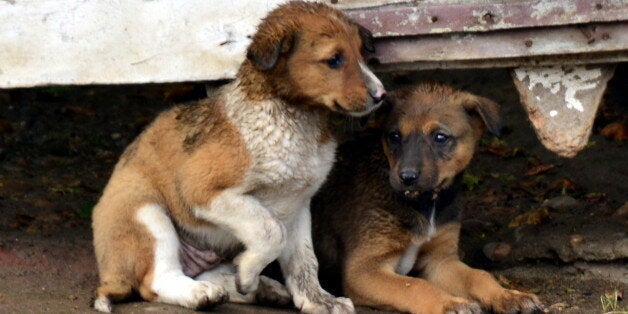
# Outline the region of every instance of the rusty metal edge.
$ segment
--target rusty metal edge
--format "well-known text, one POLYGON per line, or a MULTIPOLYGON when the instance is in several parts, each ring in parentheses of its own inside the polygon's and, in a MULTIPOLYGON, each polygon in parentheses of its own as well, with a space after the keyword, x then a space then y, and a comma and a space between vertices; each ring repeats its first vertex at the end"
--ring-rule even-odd
POLYGON ((474 60, 478 65, 499 60, 513 60, 519 58, 543 58, 547 56, 574 56, 597 53, 608 53, 613 52, 620 56, 628 56, 628 22, 604 24, 590 24, 586 26, 568 26, 540 29, 527 29, 509 30, 497 32, 468 34, 450 34, 378 39, 376 43, 377 54, 372 57, 370 62, 380 64, 414 63, 453 64, 469 63, 474 60))
POLYGON ((541 66, 564 65, 583 65, 608 64, 628 62, 628 54, 620 52, 613 52, 609 53, 591 53, 567 56, 546 56, 524 57, 497 59, 453 61, 421 61, 385 64, 372 64, 371 68, 376 72, 409 71, 438 70, 437 69, 447 70, 470 69, 507 68, 525 66, 541 66))
POLYGON ((376 37, 391 37, 460 32, 482 32, 498 30, 522 28, 555 26, 599 22, 628 21, 628 2, 615 2, 600 0, 596 1, 588 0, 558 0, 550 2, 541 0, 525 0, 523 1, 496 3, 475 3, 447 4, 423 3, 415 5, 409 4, 396 4, 360 9, 349 9, 344 12, 358 22, 371 30, 376 37))

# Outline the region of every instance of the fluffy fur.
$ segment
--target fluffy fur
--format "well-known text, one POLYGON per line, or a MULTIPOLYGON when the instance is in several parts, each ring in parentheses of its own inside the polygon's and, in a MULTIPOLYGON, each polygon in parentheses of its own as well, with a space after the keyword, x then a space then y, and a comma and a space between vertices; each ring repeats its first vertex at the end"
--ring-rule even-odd
POLYGON ((499 313, 533 312, 541 307, 536 296, 502 288, 488 272, 470 268, 458 259, 459 217, 462 208, 457 198, 457 182, 460 174, 470 162, 477 142, 485 126, 496 134, 499 130, 498 106, 492 101, 437 84, 422 84, 394 91, 390 105, 376 114, 382 128, 340 147, 338 160, 329 180, 313 200, 313 225, 317 256, 321 263, 321 279, 325 286, 339 288, 357 304, 412 313, 480 313, 482 308, 499 313))
POLYGON ((347 298, 335 298, 321 288, 316 277, 318 265, 312 249, 309 200, 325 179, 332 165, 336 144, 329 132, 327 117, 331 110, 358 116, 369 112, 378 106, 385 93, 380 81, 364 66, 362 52, 372 48, 367 32, 338 11, 317 3, 290 2, 275 9, 261 23, 235 80, 223 87, 212 97, 195 103, 180 105, 161 114, 123 153, 93 214, 94 242, 100 277, 95 309, 106 312, 111 311, 111 302, 123 300, 136 291, 145 300, 176 304, 190 308, 208 308, 230 299, 237 302, 254 302, 263 299, 284 303, 290 295, 296 307, 305 312, 352 312, 354 307, 347 298), (179 257, 182 241, 199 250, 211 250, 226 263, 193 279, 184 275, 179 257), (259 275, 266 265, 278 258, 287 286, 259 275))

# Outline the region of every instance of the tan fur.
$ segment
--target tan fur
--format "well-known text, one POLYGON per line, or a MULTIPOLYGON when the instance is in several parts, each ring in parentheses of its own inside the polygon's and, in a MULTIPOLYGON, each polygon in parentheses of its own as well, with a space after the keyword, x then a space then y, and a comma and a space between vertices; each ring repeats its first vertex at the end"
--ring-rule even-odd
POLYGON ((206 136, 214 139, 199 145, 191 153, 182 153, 180 143, 185 141, 185 127, 192 125, 191 121, 186 120, 185 111, 192 108, 178 107, 159 116, 153 123, 123 154, 101 199, 93 214, 94 243, 100 270, 101 286, 98 291, 99 296, 111 294, 108 289, 116 290, 126 285, 126 297, 130 292, 127 285, 138 288, 145 299, 150 300, 154 298, 150 289, 153 252, 152 238, 135 221, 136 209, 147 203, 166 203, 178 225, 201 226, 209 224, 192 215, 185 204, 205 204, 217 193, 226 187, 238 184, 243 179, 231 170, 244 169, 248 166, 248 158, 240 137, 234 127, 205 100, 195 106, 196 110, 210 110, 215 121, 215 128, 208 130, 206 136), (165 169, 180 169, 180 176, 187 180, 180 180, 172 177, 173 173, 165 169), (133 265, 134 273, 128 273, 123 265, 133 265), (120 238, 130 234, 137 234, 137 237, 120 238), (217 163, 208 163, 208 159, 217 163))
MULTIPOLYGON (((329 110, 361 116, 377 107, 379 101, 372 96, 385 93, 380 82, 359 65, 363 63, 362 46, 369 45, 368 34, 340 12, 322 4, 291 2, 271 12, 259 27, 235 80, 207 99, 178 106, 161 114, 123 153, 93 214, 94 243, 100 276, 97 308, 106 311, 111 310, 107 300, 118 301, 126 298, 135 290, 146 300, 156 300, 160 297, 152 287, 155 277, 157 241, 147 228, 146 221, 137 218, 142 207, 153 204, 165 209, 176 230, 200 248, 211 248, 230 259, 245 247, 236 241, 231 229, 227 229, 211 220, 212 204, 248 204, 262 216, 252 216, 247 219, 262 219, 256 224, 264 224, 258 241, 263 241, 266 236, 279 248, 287 244, 284 233, 295 225, 309 222, 309 215, 299 214, 309 199, 320 185, 331 167, 335 145, 327 120, 329 110), (342 56, 343 64, 333 69, 327 62, 336 55, 342 56), (306 220, 297 222, 302 215, 306 220), (268 213, 263 206, 269 206, 268 213)), ((352 306, 349 301, 335 300, 310 279, 300 286, 288 283, 296 303, 305 311, 316 311, 319 307, 352 306)), ((293 249, 306 257, 294 256, 284 271, 302 271, 316 275, 315 264, 308 234, 301 237, 293 249), (309 264, 298 268, 302 258, 309 264)), ((180 304, 192 307, 200 307, 224 301, 224 295, 217 295, 216 299, 180 304)), ((249 278, 250 283, 241 289, 254 289, 256 280, 249 278)), ((264 265, 249 265, 244 266, 262 269, 264 265)), ((247 230, 236 230, 241 236, 247 230)))
POLYGON ((540 304, 536 296, 502 288, 488 272, 470 268, 459 260, 458 251, 460 205, 455 196, 455 179, 470 163, 477 142, 484 128, 498 133, 499 127, 498 107, 493 101, 437 84, 420 84, 395 91, 391 98, 391 105, 378 116, 382 129, 340 147, 340 160, 334 168, 329 180, 314 200, 313 213, 314 236, 322 271, 321 280, 333 285, 340 276, 343 292, 357 304, 412 313, 481 313, 480 307, 499 313, 531 312, 540 309, 540 304), (415 184, 403 184, 398 177, 402 168, 416 170, 419 175, 415 184), (443 144, 434 143, 437 132, 448 135, 450 140, 443 144), (408 276, 409 271, 419 274, 418 278, 408 276), (431 200, 434 192, 438 194, 436 201, 431 200), (432 225, 431 212, 435 217, 432 225))

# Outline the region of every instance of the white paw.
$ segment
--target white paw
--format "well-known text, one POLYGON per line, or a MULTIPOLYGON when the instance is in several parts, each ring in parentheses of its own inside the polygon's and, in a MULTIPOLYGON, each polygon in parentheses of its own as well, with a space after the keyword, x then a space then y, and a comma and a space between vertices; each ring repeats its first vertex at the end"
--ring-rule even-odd
POLYGON ((245 295, 249 293, 257 290, 259 285, 259 274, 252 274, 245 272, 241 272, 239 268, 238 269, 235 281, 236 286, 236 290, 241 294, 245 295))
POLYGON ((112 306, 110 301, 107 297, 103 296, 100 296, 95 300, 94 304, 94 308, 98 311, 106 313, 111 313, 112 309, 112 306))
POLYGON ((234 263, 236 270, 236 275, 235 279, 236 289, 239 293, 245 295, 249 293, 257 290, 259 285, 259 277, 261 269, 258 270, 259 267, 251 267, 251 261, 250 254, 247 254, 247 252, 243 252, 234 259, 234 263))
POLYGON ((315 301, 306 301, 301 309, 302 313, 310 313, 321 314, 325 313, 340 314, 344 314, 355 313, 353 302, 349 298, 341 297, 336 298, 325 292, 325 295, 322 295, 322 298, 319 298, 315 301))
POLYGON ((228 298, 228 294, 224 288, 211 282, 194 280, 180 273, 166 274, 161 276, 157 276, 153 281, 152 289, 157 296, 156 301, 169 304, 175 304, 194 309, 197 308, 209 307, 213 304, 217 304, 224 301, 228 298))
POLYGON ((229 301, 229 293, 222 287, 207 281, 196 281, 194 286, 190 290, 189 297, 186 301, 185 307, 198 310, 205 309, 210 309, 215 306, 229 301))

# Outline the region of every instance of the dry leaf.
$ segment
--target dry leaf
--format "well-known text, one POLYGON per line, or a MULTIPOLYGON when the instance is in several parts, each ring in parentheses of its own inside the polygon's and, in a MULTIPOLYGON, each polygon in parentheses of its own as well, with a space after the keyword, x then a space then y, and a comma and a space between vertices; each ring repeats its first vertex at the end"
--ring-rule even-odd
POLYGON ((541 223, 549 218, 549 211, 545 208, 541 207, 536 209, 531 210, 523 214, 516 216, 508 225, 508 227, 513 228, 525 225, 537 225, 541 223))
POLYGON ((551 190, 569 190, 573 191, 581 189, 578 185, 571 180, 567 178, 562 178, 554 181, 548 185, 548 189, 551 190))
POLYGON ((623 123, 618 122, 614 122, 607 125, 600 131, 600 134, 606 137, 614 140, 618 140, 623 141, 628 140, 628 125, 623 123))
POLYGON ((548 171, 556 167, 555 166, 554 164, 550 164, 546 165, 540 164, 542 165, 535 166, 528 170, 525 174, 525 176, 532 176, 547 172, 548 171))
POLYGON ((67 109, 74 114, 80 116, 88 117, 92 117, 95 116, 95 112, 93 110, 80 106, 68 106, 67 109))
POLYGON ((500 274, 497 277, 498 281, 502 287, 506 288, 510 288, 512 287, 512 283, 504 276, 500 274))

